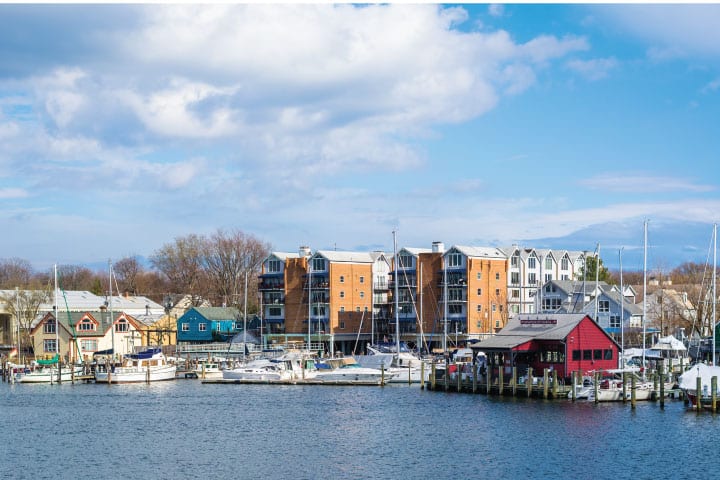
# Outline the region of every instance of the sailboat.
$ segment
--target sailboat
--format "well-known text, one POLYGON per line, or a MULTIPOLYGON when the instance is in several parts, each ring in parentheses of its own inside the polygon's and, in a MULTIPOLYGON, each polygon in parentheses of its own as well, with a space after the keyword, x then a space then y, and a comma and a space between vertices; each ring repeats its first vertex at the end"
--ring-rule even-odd
POLYGON ((54 303, 55 355, 49 359, 45 359, 35 360, 33 368, 16 374, 15 381, 19 383, 61 383, 65 381, 72 381, 74 376, 82 374, 83 370, 82 366, 72 366, 63 370, 60 355, 59 326, 58 317, 59 313, 58 302, 57 264, 54 267, 54 303))
MULTIPOLYGON (((393 231, 393 242, 395 270, 394 295, 395 337, 395 344, 383 343, 366 346, 367 355, 356 355, 355 359, 361 366, 376 369, 383 369, 388 373, 387 383, 418 383, 422 381, 423 370, 421 364, 422 360, 412 353, 408 347, 400 340, 399 307, 399 277, 400 265, 397 251, 396 232, 393 231)), ((419 324, 422 319, 418 319, 419 324)))
POLYGON ((114 333, 114 315, 112 303, 112 263, 109 261, 109 275, 110 279, 109 294, 110 329, 111 327, 113 363, 103 369, 97 369, 94 376, 96 383, 133 383, 174 380, 176 375, 176 365, 170 363, 160 347, 148 347, 140 352, 124 355, 121 365, 116 365, 114 361, 115 344, 114 333))
MULTIPOLYGON (((720 379, 720 366, 716 366, 716 307, 717 301, 716 280, 717 258, 717 224, 713 225, 713 258, 712 291, 711 329, 712 339, 712 364, 710 365, 699 363, 681 375, 678 380, 679 386, 689 400, 691 406, 697 408, 698 401, 705 405, 711 401, 712 394, 711 390, 713 377, 720 379), (700 391, 698 391, 698 379, 700 384, 700 391)), ((716 381, 716 396, 720 398, 720 380, 716 381)))

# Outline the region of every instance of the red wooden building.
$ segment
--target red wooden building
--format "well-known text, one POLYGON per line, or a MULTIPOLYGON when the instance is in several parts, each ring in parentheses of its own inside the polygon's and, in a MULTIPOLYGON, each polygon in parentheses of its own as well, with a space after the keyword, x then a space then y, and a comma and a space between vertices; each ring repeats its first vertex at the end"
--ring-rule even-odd
POLYGON ((530 366, 540 376, 545 368, 557 370, 558 378, 568 378, 573 371, 587 372, 595 370, 605 370, 618 368, 619 346, 615 340, 587 314, 537 314, 517 316, 511 319, 504 328, 495 335, 471 346, 475 353, 484 352, 487 357, 488 366, 493 369, 493 376, 497 375, 497 370, 502 367, 506 376, 512 373, 512 367, 517 367, 518 375, 524 375, 530 366))

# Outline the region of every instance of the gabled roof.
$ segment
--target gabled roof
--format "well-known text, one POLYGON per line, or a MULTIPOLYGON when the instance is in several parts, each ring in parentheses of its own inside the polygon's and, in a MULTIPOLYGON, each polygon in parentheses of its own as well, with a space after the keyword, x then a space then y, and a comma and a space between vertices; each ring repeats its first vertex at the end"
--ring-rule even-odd
POLYGON ((374 260, 370 253, 366 252, 350 252, 344 251, 322 250, 316 252, 315 256, 319 255, 327 259, 332 262, 347 263, 374 263, 374 260))
MULTIPOLYGON (((570 333, 583 319, 587 318, 594 322, 588 315, 584 314, 549 314, 519 315, 510 319, 505 327, 495 335, 472 345, 472 350, 495 349, 510 349, 533 340, 565 340, 570 333)), ((602 330, 599 325, 598 329, 602 330)))
POLYGON ((402 249, 398 251, 398 254, 404 251, 406 251, 412 255, 417 256, 424 253, 432 253, 432 249, 430 248, 425 248, 407 247, 403 247, 402 249))
POLYGON ((487 258, 507 260, 508 256, 501 250, 495 247, 477 247, 454 245, 444 253, 447 254, 455 249, 467 257, 478 258, 487 258))
POLYGON ((195 307, 192 309, 196 311, 203 317, 208 320, 215 321, 233 320, 243 317, 237 308, 231 307, 195 307))
POLYGON ((300 258, 300 257, 299 253, 279 252, 273 252, 268 256, 268 260, 271 257, 276 257, 281 260, 285 260, 289 258, 300 258))

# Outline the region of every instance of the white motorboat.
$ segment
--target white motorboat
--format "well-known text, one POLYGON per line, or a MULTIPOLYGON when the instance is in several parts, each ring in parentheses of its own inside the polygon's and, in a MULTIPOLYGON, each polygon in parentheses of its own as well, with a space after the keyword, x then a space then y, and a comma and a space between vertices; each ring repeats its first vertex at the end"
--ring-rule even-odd
POLYGON ((387 382, 397 375, 396 373, 386 372, 380 369, 363 367, 350 357, 327 359, 317 364, 317 369, 312 379, 313 382, 331 384, 380 385, 387 382))
POLYGON ((218 362, 204 361, 206 362, 199 363, 191 372, 198 378, 202 380, 207 379, 223 379, 223 370, 218 362))
POLYGON ((59 383, 72 381, 74 377, 81 375, 83 372, 83 366, 73 366, 63 367, 59 376, 57 366, 42 365, 33 369, 28 369, 15 374, 14 380, 19 383, 59 383))
MULTIPOLYGON (((421 383, 423 371, 422 366, 422 360, 405 348, 401 347, 399 353, 394 345, 367 345, 367 355, 355 355, 353 357, 361 367, 370 368, 379 370, 384 369, 389 376, 385 379, 387 383, 421 383)), ((425 374, 427 380, 429 369, 426 365, 425 374)))
MULTIPOLYGON (((701 363, 697 363, 681 375, 678 380, 679 388, 684 392, 692 407, 697 408, 698 397, 702 403, 708 403, 712 397, 712 378, 716 377, 720 379, 720 366, 711 366, 701 363), (700 380, 700 392, 697 391, 697 383, 698 377, 700 380)), ((720 399, 720 380, 717 380, 715 396, 720 399)))
POLYGON ((303 362, 305 357, 302 353, 292 352, 288 352, 280 357, 273 359, 257 359, 235 368, 222 370, 222 380, 246 382, 250 383, 255 382, 292 382, 298 380, 310 378, 312 375, 312 370, 303 370, 303 362))
POLYGON ((176 364, 170 364, 160 348, 151 348, 134 354, 125 355, 123 362, 120 366, 110 366, 109 369, 96 370, 95 375, 95 381, 98 383, 132 383, 151 382, 169 380, 174 380, 176 373, 176 364))

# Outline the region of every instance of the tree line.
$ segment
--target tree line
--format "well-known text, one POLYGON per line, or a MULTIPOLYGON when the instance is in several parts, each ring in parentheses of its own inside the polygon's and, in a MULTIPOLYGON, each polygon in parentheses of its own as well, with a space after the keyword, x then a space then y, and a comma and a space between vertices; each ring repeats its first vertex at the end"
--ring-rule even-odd
MULTIPOLYGON (((138 255, 127 256, 112 263, 112 285, 113 293, 145 296, 158 303, 165 305, 169 298, 171 302, 180 295, 190 295, 195 306, 208 302, 215 306, 244 306, 246 294, 245 281, 247 277, 247 311, 254 314, 258 309, 257 282, 262 260, 269 255, 271 248, 270 244, 239 230, 227 231, 220 229, 210 235, 191 234, 175 238, 151 254, 148 266, 144 265, 138 255)), ((50 296, 54 287, 54 273, 50 271, 35 271, 28 260, 17 258, 0 259, 0 289, 45 292, 50 296)), ((95 271, 80 265, 58 265, 59 286, 64 290, 85 290, 100 296, 106 296, 110 289, 110 269, 95 271)), ((1 300, 14 312, 15 293, 1 300)), ((28 304, 42 303, 42 298, 28 299, 28 304)))

